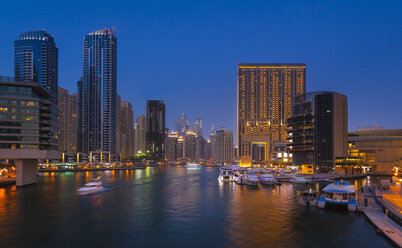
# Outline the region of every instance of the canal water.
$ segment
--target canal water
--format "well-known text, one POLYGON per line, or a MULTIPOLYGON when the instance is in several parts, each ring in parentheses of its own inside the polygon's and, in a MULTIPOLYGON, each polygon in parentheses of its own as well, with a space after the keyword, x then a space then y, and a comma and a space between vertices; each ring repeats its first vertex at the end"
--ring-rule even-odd
POLYGON ((150 247, 337 247, 393 247, 382 235, 376 235, 374 228, 363 215, 335 209, 324 210, 315 208, 305 208, 298 205, 297 194, 307 187, 284 182, 281 186, 260 186, 258 190, 233 183, 220 183, 217 178, 219 173, 218 168, 202 168, 198 170, 172 167, 170 168, 148 168, 144 170, 124 171, 40 173, 38 184, 20 189, 15 187, 0 188, 0 247, 150 247), (98 176, 102 177, 106 189, 98 193, 87 195, 77 195, 76 191, 89 180, 98 176))

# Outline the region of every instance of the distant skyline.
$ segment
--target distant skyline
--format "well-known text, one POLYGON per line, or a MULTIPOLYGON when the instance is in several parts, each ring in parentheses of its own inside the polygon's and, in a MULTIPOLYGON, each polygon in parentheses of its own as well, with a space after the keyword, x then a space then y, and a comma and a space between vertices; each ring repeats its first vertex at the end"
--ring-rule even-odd
POLYGON ((166 105, 166 125, 173 131, 175 120, 184 112, 191 125, 199 117, 203 119, 203 134, 208 134, 212 123, 217 130, 223 126, 236 132, 236 70, 238 63, 306 63, 306 92, 330 90, 347 95, 349 108, 349 130, 354 130, 358 127, 381 125, 385 128, 402 128, 401 100, 402 84, 402 36, 400 29, 402 25, 402 3, 398 1, 391 2, 349 1, 322 1, 314 4, 298 1, 275 2, 213 1, 192 2, 188 1, 98 1, 96 5, 90 2, 72 1, 67 3, 55 2, 41 3, 26 1, 15 2, 7 1, 0 11, 0 58, 0 75, 14 76, 13 43, 21 33, 32 30, 45 30, 54 36, 59 52, 59 86, 67 89, 71 92, 77 92, 77 82, 82 75, 83 37, 90 32, 105 28, 116 28, 117 46, 117 90, 123 99, 132 103, 135 116, 145 115, 146 100, 163 100, 166 105))

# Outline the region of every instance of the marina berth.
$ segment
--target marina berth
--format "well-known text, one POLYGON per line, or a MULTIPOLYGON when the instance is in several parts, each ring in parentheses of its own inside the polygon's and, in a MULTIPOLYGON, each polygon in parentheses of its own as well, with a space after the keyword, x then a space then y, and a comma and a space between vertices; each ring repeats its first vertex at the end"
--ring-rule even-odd
POLYGON ((324 208, 328 205, 332 204, 337 205, 342 205, 347 206, 349 211, 355 211, 357 203, 356 204, 356 199, 355 192, 356 194, 355 186, 346 181, 341 180, 331 184, 330 184, 323 189, 323 193, 318 201, 318 208, 324 208))

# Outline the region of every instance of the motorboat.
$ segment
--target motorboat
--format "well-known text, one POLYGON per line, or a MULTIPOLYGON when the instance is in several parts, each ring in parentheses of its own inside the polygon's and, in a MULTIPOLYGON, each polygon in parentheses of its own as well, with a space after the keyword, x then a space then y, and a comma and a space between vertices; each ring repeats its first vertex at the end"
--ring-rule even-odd
POLYGON ((225 169, 221 168, 220 172, 219 177, 218 177, 221 182, 233 182, 237 179, 236 178, 231 169, 225 169))
POLYGON ((244 174, 239 175, 235 176, 235 182, 240 185, 246 185, 246 178, 245 180, 246 175, 244 174))
POLYGON ((304 177, 298 176, 294 176, 294 177, 290 179, 290 182, 298 184, 307 184, 308 182, 306 178, 304 177))
POLYGON ((259 179, 258 179, 257 175, 253 174, 246 174, 244 177, 245 183, 246 185, 251 186, 258 186, 259 179))
POLYGON ((187 164, 187 169, 200 169, 200 165, 199 164, 191 163, 189 164, 187 164))
POLYGON ((300 197, 299 200, 299 204, 305 206, 317 206, 318 200, 318 196, 317 191, 316 191, 312 189, 309 189, 302 192, 300 197))
POLYGON ((268 174, 262 174, 259 178, 259 182, 264 185, 274 185, 278 183, 277 181, 272 175, 268 174))
POLYGON ((318 201, 318 208, 324 208, 328 205, 342 205, 347 206, 349 211, 355 211, 357 206, 356 199, 356 191, 355 186, 350 184, 348 181, 341 180, 331 184, 327 185, 323 190, 322 189, 323 193, 318 201))
POLYGON ((77 190, 78 194, 86 194, 98 192, 103 190, 104 189, 102 185, 102 180, 101 182, 100 177, 93 179, 82 187, 77 190))
POLYGON ((247 169, 245 168, 240 168, 233 170, 234 174, 236 177, 237 178, 240 176, 248 174, 247 173, 247 169))

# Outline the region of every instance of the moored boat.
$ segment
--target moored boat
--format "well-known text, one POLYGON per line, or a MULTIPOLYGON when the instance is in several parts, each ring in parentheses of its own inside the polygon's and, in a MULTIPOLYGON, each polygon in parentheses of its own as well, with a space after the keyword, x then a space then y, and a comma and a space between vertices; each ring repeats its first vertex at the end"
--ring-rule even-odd
POLYGON ((259 179, 258 178, 255 174, 246 174, 244 177, 244 178, 246 182, 245 184, 249 186, 258 186, 259 179))
POLYGON ((355 195, 356 191, 355 186, 346 181, 341 180, 331 184, 330 184, 323 189, 323 193, 318 201, 318 208, 324 208, 328 205, 332 204, 337 205, 342 205, 347 206, 349 211, 355 211, 357 203, 356 204, 356 199, 355 195))
POLYGON ((307 182, 308 182, 306 178, 301 176, 295 176, 289 180, 291 181, 289 182, 300 184, 307 184, 307 182))
POLYGON ((234 175, 232 170, 230 169, 225 169, 221 168, 220 173, 220 175, 218 177, 221 182, 234 182, 236 179, 235 175, 234 175))
POLYGON ((316 191, 312 189, 308 189, 308 190, 303 191, 299 199, 299 203, 300 205, 309 206, 317 206, 318 200, 318 196, 317 191, 316 191))
POLYGON ((277 181, 272 175, 268 174, 264 174, 259 177, 259 182, 264 185, 273 185, 277 184, 277 181))

